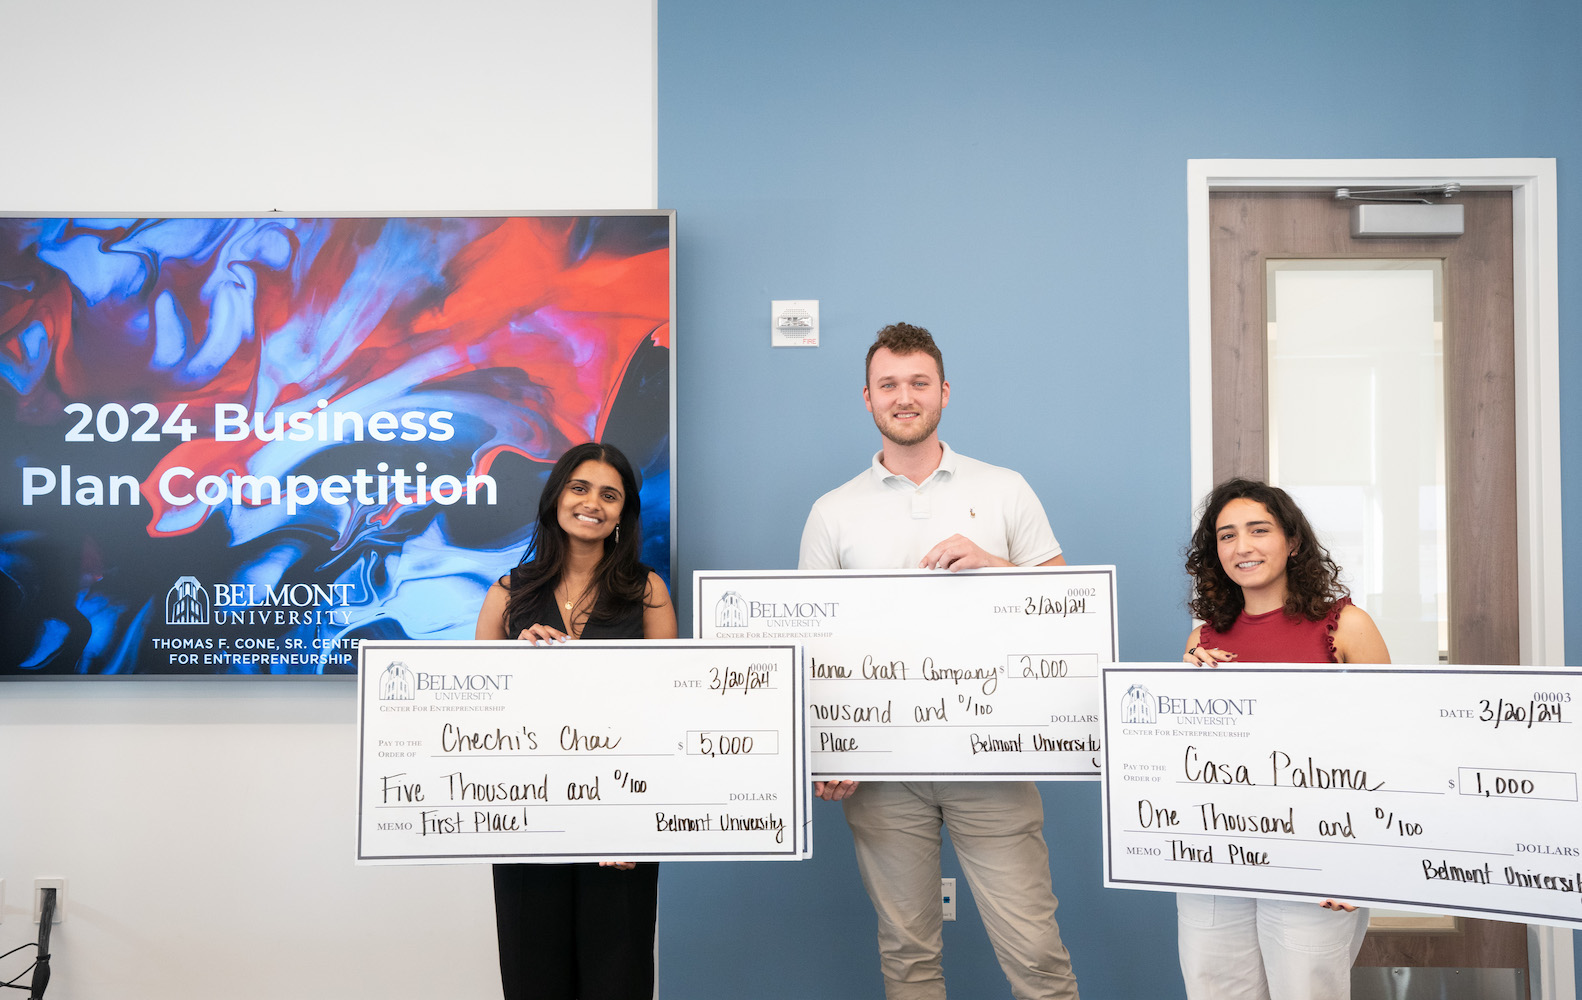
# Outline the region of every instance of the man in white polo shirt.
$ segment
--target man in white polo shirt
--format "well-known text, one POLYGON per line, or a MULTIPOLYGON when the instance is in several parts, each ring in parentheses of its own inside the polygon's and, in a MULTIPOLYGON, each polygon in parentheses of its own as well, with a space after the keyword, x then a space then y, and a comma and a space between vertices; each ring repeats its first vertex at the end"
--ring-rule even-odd
MULTIPOLYGON (((1077 999, 1077 984, 1057 927, 1039 792, 1032 782, 815 782, 819 797, 843 802, 864 884, 876 909, 882 974, 888 1000, 944 1000, 940 887, 941 826, 947 827, 1013 995, 1020 1000, 1077 999)), ((868 353, 864 399, 882 436, 882 448, 867 471, 817 500, 809 515, 801 542, 799 568, 816 570, 926 568, 954 571, 989 566, 1064 564, 1064 558, 1037 498, 1020 474, 956 454, 938 438, 937 425, 950 396, 941 353, 927 330, 903 322, 882 328, 868 353)))

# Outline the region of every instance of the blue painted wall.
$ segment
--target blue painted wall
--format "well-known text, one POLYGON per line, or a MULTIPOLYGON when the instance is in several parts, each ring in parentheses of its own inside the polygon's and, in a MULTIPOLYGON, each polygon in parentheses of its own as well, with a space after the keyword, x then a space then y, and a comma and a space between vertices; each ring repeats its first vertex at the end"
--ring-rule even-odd
MULTIPOLYGON (((1124 659, 1174 659, 1187 629, 1180 555, 1189 515, 1185 167, 1189 157, 1558 157, 1559 171, 1564 476, 1567 496, 1578 497, 1579 335, 1572 317, 1582 207, 1570 168, 1582 153, 1582 6, 1574 2, 1145 3, 1132 0, 968 4, 847 0, 768 5, 667 0, 660 5, 660 206, 679 210, 679 583, 695 569, 792 567, 809 504, 863 467, 879 441, 860 399, 863 353, 877 327, 900 318, 932 328, 944 348, 953 393, 941 435, 963 453, 1021 470, 1041 497, 1070 560, 1118 565, 1124 659), (823 347, 773 351, 766 342, 772 298, 820 299, 823 347)), ((663 895, 660 980, 666 996, 877 997, 873 922, 837 807, 816 809, 815 861, 799 865, 668 866, 663 895)), ((1180 997, 1170 896, 1100 889, 1096 787, 1044 786, 1059 912, 1086 997, 1180 997)), ((968 897, 957 923, 947 926, 946 962, 952 998, 1003 997, 1007 990, 968 897)), ((1565 508, 1568 662, 1582 662, 1582 529, 1575 500, 1565 508)))

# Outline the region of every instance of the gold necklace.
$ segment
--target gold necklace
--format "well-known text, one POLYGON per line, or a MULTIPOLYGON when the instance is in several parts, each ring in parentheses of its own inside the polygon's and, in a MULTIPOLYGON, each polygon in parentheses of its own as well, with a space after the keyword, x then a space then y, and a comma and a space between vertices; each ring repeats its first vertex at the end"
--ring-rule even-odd
POLYGON ((565 587, 562 605, 566 612, 572 612, 577 605, 587 596, 587 588, 574 599, 569 588, 569 584, 563 581, 561 585, 565 587))

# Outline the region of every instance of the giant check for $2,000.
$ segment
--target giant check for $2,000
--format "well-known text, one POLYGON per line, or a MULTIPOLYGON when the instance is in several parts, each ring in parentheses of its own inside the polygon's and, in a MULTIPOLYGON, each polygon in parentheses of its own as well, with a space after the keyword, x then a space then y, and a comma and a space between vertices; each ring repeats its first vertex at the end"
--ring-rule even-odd
POLYGON ((1098 668, 1117 659, 1114 567, 1039 567, 966 571, 866 571, 696 572, 694 579, 694 634, 701 638, 799 642, 804 646, 807 675, 810 770, 817 779, 1096 780, 1100 747, 1098 668))
POLYGON ((1105 667, 1104 875, 1108 886, 1347 902, 1582 927, 1582 808, 1577 771, 1582 765, 1582 673, 1490 668, 1251 665, 1216 669, 1129 664, 1105 667))

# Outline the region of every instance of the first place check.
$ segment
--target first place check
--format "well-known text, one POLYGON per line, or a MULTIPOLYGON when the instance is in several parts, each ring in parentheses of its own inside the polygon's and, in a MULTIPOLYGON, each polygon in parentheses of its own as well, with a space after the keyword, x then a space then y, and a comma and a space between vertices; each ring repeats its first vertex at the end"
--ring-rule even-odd
POLYGON ((816 780, 1097 780, 1099 772, 1099 666, 1116 660, 1115 568, 1054 566, 963 571, 696 571, 693 632, 702 638, 800 642, 805 647, 811 773, 816 780))
POLYGON ((807 826, 809 795, 799 650, 789 644, 582 640, 545 648, 521 641, 467 642, 363 641, 358 684, 359 782, 356 861, 365 864, 681 860, 798 860, 810 854, 807 826))
POLYGON ((1107 887, 1350 902, 1582 928, 1582 814, 1578 772, 1582 765, 1582 672, 1494 667, 1454 667, 1242 665, 1215 669, 1129 664, 1105 668, 1104 870, 1107 887))

